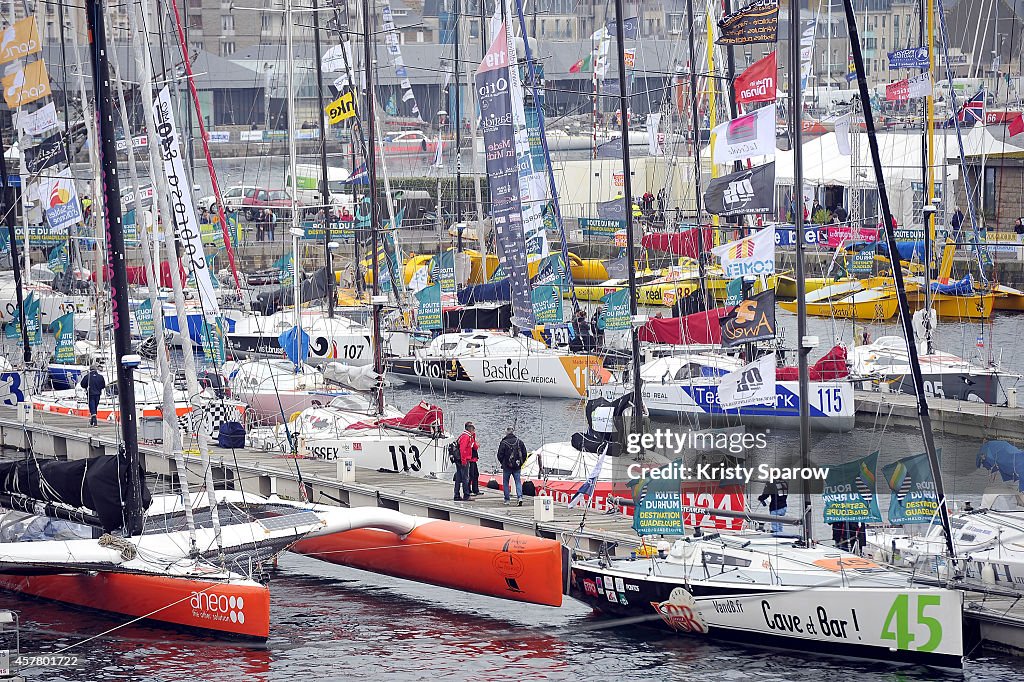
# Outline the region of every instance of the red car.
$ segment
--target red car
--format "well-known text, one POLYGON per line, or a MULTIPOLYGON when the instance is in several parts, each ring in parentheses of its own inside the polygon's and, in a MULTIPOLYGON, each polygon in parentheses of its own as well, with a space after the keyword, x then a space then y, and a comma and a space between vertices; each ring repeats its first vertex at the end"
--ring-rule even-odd
POLYGON ((242 199, 239 203, 240 209, 248 220, 252 221, 257 219, 264 209, 271 208, 278 217, 290 216, 292 201, 288 192, 282 189, 247 188, 242 199))

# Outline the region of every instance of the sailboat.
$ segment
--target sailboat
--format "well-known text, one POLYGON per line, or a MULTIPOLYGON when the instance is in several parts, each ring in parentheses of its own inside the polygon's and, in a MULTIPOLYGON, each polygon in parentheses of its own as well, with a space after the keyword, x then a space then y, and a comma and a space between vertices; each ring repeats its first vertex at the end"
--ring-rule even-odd
MULTIPOLYGON (((803 536, 766 535, 758 532, 698 534, 657 542, 656 552, 616 559, 605 551, 590 559, 576 552, 570 567, 570 594, 606 614, 631 619, 657 617, 665 628, 681 633, 824 654, 961 668, 966 645, 962 627, 963 596, 952 589, 915 586, 909 577, 843 551, 813 544, 810 532, 810 496, 804 492, 803 536)), ((798 307, 800 350, 800 463, 807 467, 809 450, 808 353, 805 304, 798 307)), ((659 533, 659 511, 672 509, 674 479, 668 488, 654 488, 654 479, 641 482, 639 498, 651 516, 634 518, 638 528, 652 524, 659 533)), ((845 4, 858 72, 863 75, 863 63, 851 4, 845 4)), ((624 79, 623 1, 616 0, 620 79, 624 79)), ((804 277, 804 244, 798 239, 796 273, 801 294, 804 277)), ((795 144, 795 186, 802 186, 800 145, 795 144)), ((888 224, 889 210, 882 177, 878 177, 883 213, 888 224)), ((800 41, 791 40, 790 64, 800 63, 800 41)), ((800 70, 791 69, 790 93, 800 92, 800 70)), ((790 36, 800 35, 799 12, 791 12, 790 36)), ((793 131, 800 131, 801 106, 791 107, 793 131)), ((900 308, 909 325, 906 297, 901 293, 900 308)), ((916 353, 911 354, 916 379, 920 379, 916 353)), ((750 520, 768 521, 774 517, 746 514, 750 520)), ((861 76, 861 95, 867 99, 867 85, 861 76)), ((880 169, 876 146, 872 146, 877 173, 880 169)), ((796 216, 797 235, 803 229, 800 215, 796 216)), ((867 113, 868 130, 873 134, 873 121, 867 113)), ((940 510, 946 510, 938 485, 940 510)), ((887 228, 890 244, 895 242, 892 230, 887 228)), ((948 532, 948 519, 943 513, 942 520, 948 532)), ((627 151, 623 160, 628 169, 627 151)))

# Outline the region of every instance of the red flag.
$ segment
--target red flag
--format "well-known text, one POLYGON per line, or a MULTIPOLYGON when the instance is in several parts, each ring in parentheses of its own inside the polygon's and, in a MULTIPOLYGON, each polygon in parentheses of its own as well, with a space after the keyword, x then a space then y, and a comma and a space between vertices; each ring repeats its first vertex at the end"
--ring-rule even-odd
POLYGON ((776 101, 777 73, 776 53, 772 52, 749 67, 737 78, 734 84, 737 105, 755 102, 776 101))
POLYGON ((1011 121, 1008 126, 1008 131, 1011 137, 1024 132, 1024 115, 1018 114, 1016 118, 1011 121))
POLYGON ((909 100, 909 83, 908 79, 903 79, 903 80, 892 83, 886 85, 886 101, 905 101, 909 100))

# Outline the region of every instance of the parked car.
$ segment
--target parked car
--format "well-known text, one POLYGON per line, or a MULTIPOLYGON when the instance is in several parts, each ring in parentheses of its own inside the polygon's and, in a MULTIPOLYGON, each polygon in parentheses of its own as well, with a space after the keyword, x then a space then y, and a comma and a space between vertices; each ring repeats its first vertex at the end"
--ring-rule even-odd
POLYGON ((399 133, 387 133, 382 142, 378 147, 378 151, 387 154, 433 154, 436 149, 436 139, 430 139, 423 133, 419 131, 408 131, 399 133))
MULTIPOLYGON (((243 213, 247 220, 254 221, 265 208, 270 208, 280 217, 290 216, 292 200, 287 190, 279 189, 253 188, 246 191, 241 201, 239 208, 243 213)), ((302 202, 298 203, 300 210, 305 206, 302 202)))
MULTIPOLYGON (((234 211, 239 209, 247 192, 258 189, 255 185, 235 185, 222 192, 226 211, 234 211)), ((207 195, 198 200, 197 208, 204 209, 212 212, 217 203, 215 195, 207 195)))

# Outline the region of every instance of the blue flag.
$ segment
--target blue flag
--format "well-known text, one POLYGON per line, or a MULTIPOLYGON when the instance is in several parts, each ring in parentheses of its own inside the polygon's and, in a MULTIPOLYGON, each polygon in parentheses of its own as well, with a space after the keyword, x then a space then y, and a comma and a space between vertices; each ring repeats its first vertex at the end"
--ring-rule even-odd
POLYGON ((74 312, 69 312, 56 320, 50 325, 56 340, 56 345, 53 357, 53 362, 64 364, 73 363, 75 359, 75 351, 74 312))
POLYGON ((891 492, 890 504, 888 514, 888 522, 894 525, 901 524, 930 523, 935 517, 938 504, 934 481, 926 453, 899 460, 884 467, 882 471, 891 492))
POLYGON ((823 514, 825 523, 850 522, 880 523, 882 520, 878 505, 875 487, 876 480, 875 471, 879 454, 877 451, 864 458, 829 468, 822 494, 824 505, 823 514))
POLYGON ((152 301, 146 300, 140 304, 136 310, 136 320, 138 327, 140 336, 145 339, 154 335, 154 323, 152 301))
POLYGON ((422 329, 442 329, 442 323, 441 286, 436 282, 416 292, 417 305, 416 317, 418 327, 422 329))
POLYGON ((278 338, 279 343, 289 360, 291 360, 298 370, 300 364, 306 361, 309 355, 309 343, 310 339, 309 335, 298 327, 294 327, 282 333, 278 338))
POLYGON ((603 318, 606 331, 629 329, 631 324, 630 297, 629 289, 627 288, 607 294, 601 298, 601 302, 605 307, 603 318))
POLYGON ((275 262, 273 267, 279 271, 280 275, 279 282, 281 286, 291 286, 294 281, 294 254, 290 252, 281 257, 275 262))
POLYGON ((66 272, 69 264, 68 242, 66 240, 50 251, 48 266, 51 271, 56 274, 62 274, 66 272))

